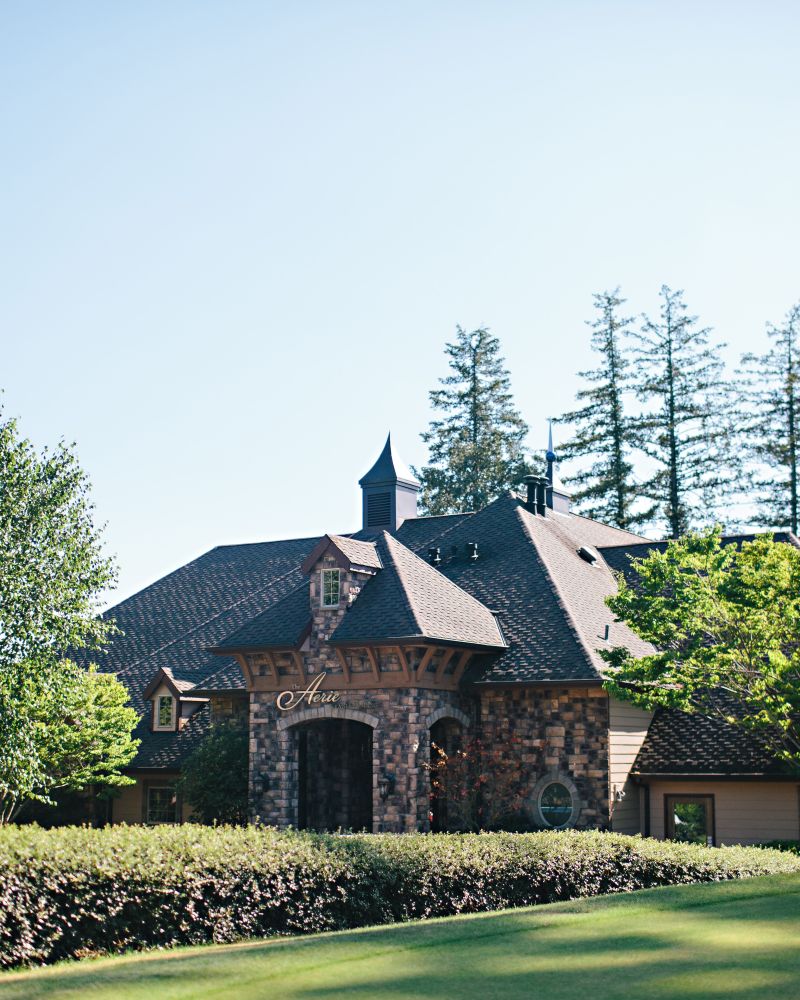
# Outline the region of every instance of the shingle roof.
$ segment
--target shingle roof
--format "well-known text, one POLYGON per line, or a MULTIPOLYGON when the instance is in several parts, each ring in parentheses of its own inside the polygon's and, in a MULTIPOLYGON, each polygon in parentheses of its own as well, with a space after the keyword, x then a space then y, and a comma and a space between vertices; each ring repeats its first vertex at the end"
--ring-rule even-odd
POLYGON ((150 731, 149 718, 143 718, 134 733, 141 741, 136 758, 129 767, 147 769, 178 769, 184 759, 194 751, 208 732, 211 722, 209 706, 205 705, 188 719, 183 728, 175 732, 150 731))
POLYGON ((787 774, 787 769, 768 752, 762 739, 750 732, 722 720, 698 714, 689 714, 674 710, 661 709, 656 712, 631 772, 640 775, 775 775, 787 774))
POLYGON ((488 648, 504 648, 503 639, 493 614, 477 600, 415 554, 385 530, 378 537, 376 544, 384 568, 368 581, 359 596, 333 634, 332 641, 338 643, 395 639, 432 639, 488 648))
POLYGON ((311 622, 311 615, 309 599, 309 586, 307 581, 225 638, 214 647, 214 652, 227 650, 238 651, 247 649, 268 647, 279 648, 295 648, 300 644, 311 622))

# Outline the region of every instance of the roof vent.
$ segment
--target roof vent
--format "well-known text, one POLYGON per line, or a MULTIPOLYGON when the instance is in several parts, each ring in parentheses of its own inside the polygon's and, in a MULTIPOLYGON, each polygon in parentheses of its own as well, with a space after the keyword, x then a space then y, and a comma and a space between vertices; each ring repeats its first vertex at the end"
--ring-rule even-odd
POLYGON ((586 546, 582 546, 577 550, 580 557, 589 564, 593 565, 598 561, 599 557, 598 553, 592 548, 586 546))
POLYGON ((466 542, 467 557, 470 561, 475 562, 478 558, 478 547, 477 542, 466 542))
POLYGON ((389 492, 369 494, 366 498, 367 513, 366 524, 366 528, 379 527, 388 524, 391 518, 391 497, 389 492))
POLYGON ((428 555, 430 563, 435 566, 437 566, 442 562, 440 548, 438 547, 431 547, 428 551, 428 555))

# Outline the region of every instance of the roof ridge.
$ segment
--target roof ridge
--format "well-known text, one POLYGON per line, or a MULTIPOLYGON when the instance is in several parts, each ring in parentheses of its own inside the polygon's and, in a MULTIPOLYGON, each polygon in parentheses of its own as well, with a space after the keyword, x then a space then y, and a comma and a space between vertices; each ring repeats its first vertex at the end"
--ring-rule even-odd
POLYGON ((537 544, 535 536, 522 514, 527 512, 521 503, 517 510, 517 516, 536 553, 543 570, 551 586, 557 602, 566 617, 570 630, 587 660, 589 666, 598 676, 602 676, 594 663, 594 650, 590 650, 582 635, 568 601, 537 544))
POLYGON ((415 558, 419 558, 416 554, 387 531, 383 530, 381 534, 391 560, 390 566, 394 569, 407 607, 416 626, 418 634, 422 634, 423 628, 417 608, 412 600, 408 582, 396 558, 390 543, 398 545, 410 553, 415 558))

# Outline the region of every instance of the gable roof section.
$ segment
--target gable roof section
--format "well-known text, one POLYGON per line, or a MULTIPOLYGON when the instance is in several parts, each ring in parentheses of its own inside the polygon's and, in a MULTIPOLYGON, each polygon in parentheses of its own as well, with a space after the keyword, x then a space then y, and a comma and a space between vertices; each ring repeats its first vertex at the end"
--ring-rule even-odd
POLYGON ((228 636, 216 646, 210 648, 213 653, 240 652, 258 648, 270 648, 293 649, 299 646, 308 633, 311 623, 311 616, 309 594, 309 584, 306 582, 294 590, 228 636))
POLYGON ((301 571, 307 575, 323 556, 332 551, 338 563, 342 568, 351 569, 365 568, 370 569, 380 569, 382 564, 373 540, 359 540, 345 536, 326 534, 312 550, 301 565, 301 571))
POLYGON ((425 639, 491 649, 504 649, 505 644, 494 615, 477 600, 419 557, 386 531, 382 532, 376 543, 384 568, 366 584, 331 638, 333 643, 375 642, 393 640, 425 639))

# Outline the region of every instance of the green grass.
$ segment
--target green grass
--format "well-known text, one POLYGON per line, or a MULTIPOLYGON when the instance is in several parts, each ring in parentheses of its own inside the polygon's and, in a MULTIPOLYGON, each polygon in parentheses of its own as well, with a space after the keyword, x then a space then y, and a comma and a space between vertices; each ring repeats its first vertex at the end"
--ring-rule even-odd
POLYGON ((399 1000, 403 998, 566 1000, 667 999, 796 1000, 800 993, 800 874, 658 889, 524 909, 288 939, 182 949, 62 964, 42 970, 0 974, 0 998, 71 998, 85 1000, 176 1000, 233 997, 237 1000, 352 997, 367 1000, 399 1000))

